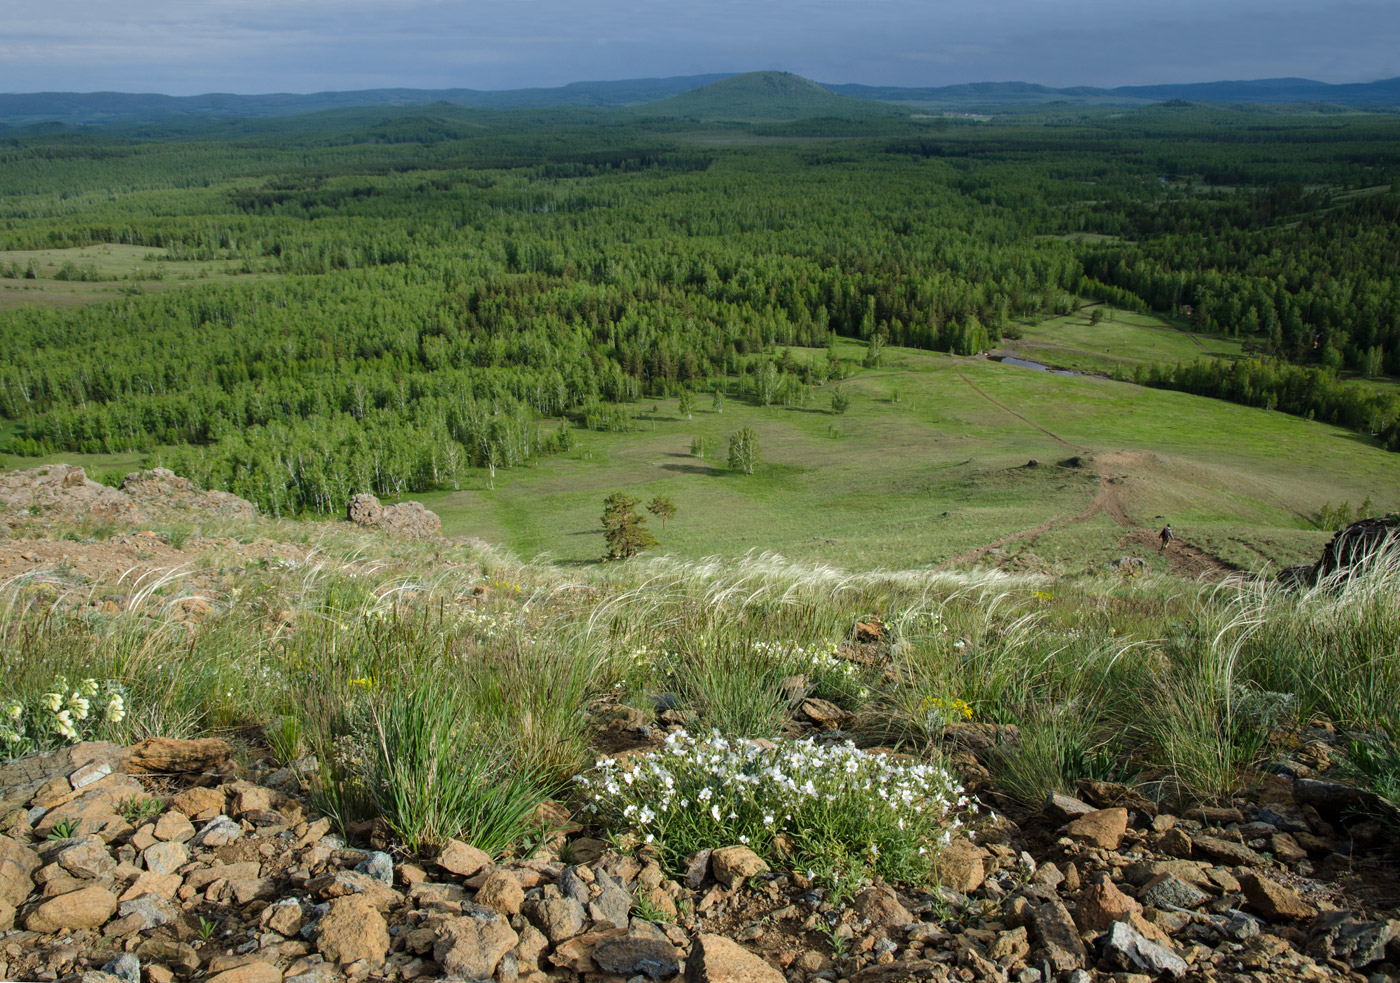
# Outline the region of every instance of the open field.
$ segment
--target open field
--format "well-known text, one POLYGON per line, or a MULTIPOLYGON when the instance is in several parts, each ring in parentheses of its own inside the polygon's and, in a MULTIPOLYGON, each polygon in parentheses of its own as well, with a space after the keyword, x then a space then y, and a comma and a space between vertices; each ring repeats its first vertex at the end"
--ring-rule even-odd
POLYGON ((808 408, 756 407, 731 398, 720 415, 700 396, 692 421, 678 415, 675 401, 644 402, 633 434, 579 432, 577 448, 528 468, 497 472, 494 490, 478 477, 460 491, 414 495, 442 515, 445 532, 500 542, 527 557, 542 553, 561 563, 589 562, 601 556, 601 499, 617 488, 643 500, 669 494, 682 510, 661 532, 659 552, 686 558, 770 549, 791 558, 855 569, 923 567, 958 559, 1000 540, 1002 553, 985 559, 1026 567, 1078 572, 1130 552, 1166 566, 1142 532, 1171 521, 1184 541, 1244 569, 1291 564, 1315 553, 1327 536, 1310 523, 1322 503, 1371 499, 1376 510, 1399 507, 1400 460, 1343 430, 1259 410, 1106 380, 1063 377, 979 359, 943 356, 893 349, 884 369, 863 371, 845 383, 854 397, 846 415, 829 413, 830 385, 816 389, 808 408), (747 478, 727 469, 727 437, 743 425, 759 432, 764 465, 747 478), (704 460, 689 453, 696 435, 708 442, 704 460), (1084 457, 1083 467, 1062 467, 1055 462, 1084 457))
POLYGON ((116 243, 105 243, 90 246, 58 249, 0 251, 0 272, 18 270, 19 277, 0 277, 0 310, 33 304, 61 307, 101 303, 134 293, 159 292, 203 282, 269 280, 269 274, 241 272, 237 262, 225 260, 199 261, 172 261, 163 250, 116 243), (61 279, 65 270, 88 279, 61 279), (24 275, 31 265, 36 276, 31 280, 24 275))
POLYGON ((1015 329, 1023 336, 1018 340, 1007 339, 1000 348, 1018 356, 1054 366, 1092 374, 1110 374, 1117 365, 1129 373, 1139 364, 1190 362, 1199 359, 1240 357, 1242 350, 1240 342, 1224 337, 1194 333, 1183 322, 1163 316, 1112 310, 1111 318, 1092 325, 1090 318, 1092 311, 1100 307, 1107 313, 1110 309, 1105 305, 1091 305, 1069 315, 1015 324, 1015 329))

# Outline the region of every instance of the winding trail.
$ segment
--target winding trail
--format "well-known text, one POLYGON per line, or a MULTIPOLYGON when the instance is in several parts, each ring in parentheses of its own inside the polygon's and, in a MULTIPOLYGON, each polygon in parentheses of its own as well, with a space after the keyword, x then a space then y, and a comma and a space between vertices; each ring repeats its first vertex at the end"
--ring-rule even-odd
MULTIPOLYGON (((936 565, 938 569, 980 561, 988 552, 1018 542, 1024 550, 1041 536, 1056 529, 1086 521, 1103 512, 1126 532, 1120 542, 1125 547, 1136 547, 1142 551, 1162 553, 1174 574, 1194 579, 1207 578, 1217 580, 1240 574, 1240 568, 1180 539, 1175 540, 1165 551, 1161 550, 1157 531, 1143 526, 1129 516, 1123 496, 1110 471, 1130 469, 1143 463, 1143 455, 1126 452, 1108 452, 1095 455, 1093 462, 1098 478, 1097 491, 1086 507, 1077 513, 1056 515, 1032 527, 1004 535, 993 541, 947 558, 936 565)), ((959 378, 976 393, 1011 416, 1067 447, 1088 454, 1090 449, 1066 440, 998 400, 958 371, 959 378)))

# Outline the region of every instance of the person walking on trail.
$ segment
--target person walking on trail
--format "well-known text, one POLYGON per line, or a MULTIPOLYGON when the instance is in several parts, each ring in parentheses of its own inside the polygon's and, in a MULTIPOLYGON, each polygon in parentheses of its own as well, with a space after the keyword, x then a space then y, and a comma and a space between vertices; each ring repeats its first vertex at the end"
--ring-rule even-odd
POLYGON ((1165 551, 1169 543, 1174 540, 1174 533, 1170 524, 1167 524, 1158 535, 1161 542, 1161 551, 1165 551))

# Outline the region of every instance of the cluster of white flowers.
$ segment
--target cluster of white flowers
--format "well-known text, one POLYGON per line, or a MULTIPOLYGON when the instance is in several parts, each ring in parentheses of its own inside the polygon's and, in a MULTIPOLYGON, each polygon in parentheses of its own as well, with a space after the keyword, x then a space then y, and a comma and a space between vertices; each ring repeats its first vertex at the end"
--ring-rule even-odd
POLYGON ((43 693, 30 707, 23 700, 13 699, 0 706, 0 739, 5 745, 3 751, 8 754, 21 754, 46 745, 53 734, 67 742, 76 742, 92 734, 103 724, 118 724, 127 716, 124 689, 112 680, 100 685, 95 679, 87 678, 70 688, 66 678, 58 677, 48 692, 43 693), (98 700, 98 710, 94 715, 94 699, 98 700))
POLYGON ((854 663, 838 655, 839 648, 835 645, 821 645, 803 646, 792 643, 756 641, 751 644, 754 651, 763 654, 792 667, 793 671, 806 670, 821 674, 829 673, 851 678, 859 671, 854 663))
POLYGON ((585 809, 614 832, 627 832, 648 843, 656 842, 674 859, 694 849, 744 843, 763 853, 780 833, 793 841, 800 855, 805 841, 828 853, 837 848, 872 870, 904 862, 944 842, 974 808, 952 776, 941 768, 861 751, 852 744, 822 745, 811 739, 773 743, 726 739, 717 734, 701 739, 680 731, 670 734, 662 748, 622 764, 611 758, 598 761, 595 772, 574 778, 586 791, 585 809))

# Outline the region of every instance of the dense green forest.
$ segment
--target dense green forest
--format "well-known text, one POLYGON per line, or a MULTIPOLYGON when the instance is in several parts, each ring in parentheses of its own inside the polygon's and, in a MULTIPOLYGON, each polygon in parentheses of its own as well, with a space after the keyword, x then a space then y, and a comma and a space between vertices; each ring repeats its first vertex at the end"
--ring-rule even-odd
POLYGON ((272 514, 337 510, 358 490, 392 494, 454 486, 469 467, 513 467, 569 446, 578 428, 628 429, 639 400, 721 388, 737 399, 804 404, 814 386, 850 370, 836 358, 793 360, 787 347, 825 348, 835 335, 973 356, 1025 323, 1094 302, 1179 316, 1191 330, 1245 339, 1250 359, 1138 368, 1137 381, 1338 422, 1400 451, 1400 395, 1368 381, 1400 373, 1400 119, 1386 115, 1212 109, 1168 104, 1130 112, 1057 107, 985 121, 891 117, 712 123, 620 110, 488 111, 441 105, 400 110, 345 110, 270 121, 193 121, 9 136, 0 150, 0 285, 38 276, 19 253, 116 243, 147 248, 168 277, 191 261, 218 262, 232 277, 155 292, 133 278, 121 299, 90 306, 10 305, 0 309, 0 453, 147 451, 202 483, 247 496, 272 514))

